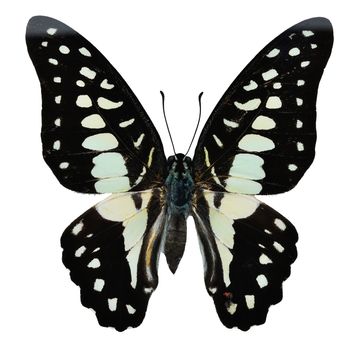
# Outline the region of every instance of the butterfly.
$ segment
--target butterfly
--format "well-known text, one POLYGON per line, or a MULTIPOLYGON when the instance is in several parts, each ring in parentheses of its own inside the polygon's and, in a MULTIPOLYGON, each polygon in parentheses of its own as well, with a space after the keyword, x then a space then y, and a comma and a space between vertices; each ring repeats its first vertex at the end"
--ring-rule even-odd
POLYGON ((133 92, 117 71, 93 45, 70 27, 52 18, 37 15, 29 20, 26 35, 28 51, 40 80, 42 95, 42 131, 43 157, 61 184, 71 190, 83 193, 113 193, 77 218, 64 232, 61 239, 64 265, 69 269, 72 281, 80 286, 82 305, 94 309, 100 326, 113 327, 119 331, 139 326, 144 319, 149 299, 158 284, 157 270, 160 253, 164 253, 170 269, 174 274, 183 255, 186 239, 186 218, 193 215, 203 257, 205 286, 214 303, 219 317, 225 326, 247 330, 252 326, 264 323, 270 306, 282 300, 282 283, 290 276, 290 267, 297 257, 296 243, 298 236, 295 228, 287 219, 253 196, 286 192, 297 184, 314 159, 316 136, 316 100, 318 85, 332 49, 333 37, 331 22, 324 18, 310 18, 288 29, 268 44, 244 69, 229 87, 212 112, 201 133, 192 159, 181 153, 166 158, 158 132, 133 92))

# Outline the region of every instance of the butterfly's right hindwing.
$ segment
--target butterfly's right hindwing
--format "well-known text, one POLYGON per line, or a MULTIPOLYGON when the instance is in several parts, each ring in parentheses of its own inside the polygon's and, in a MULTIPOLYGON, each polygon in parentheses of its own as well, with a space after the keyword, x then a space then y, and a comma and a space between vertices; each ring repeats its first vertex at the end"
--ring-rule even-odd
POLYGON ((86 193, 111 193, 152 188, 152 183, 163 182, 166 161, 161 141, 155 128, 140 103, 124 80, 102 54, 89 42, 74 30, 63 23, 49 17, 37 16, 29 21, 26 34, 27 48, 40 80, 42 95, 42 132, 43 154, 45 160, 63 186, 73 190, 86 193))
POLYGON ((198 191, 194 199, 193 214, 200 241, 205 270, 205 281, 208 293, 212 296, 220 319, 224 325, 230 328, 237 327, 243 330, 248 330, 251 326, 264 323, 270 306, 282 300, 282 283, 290 274, 290 266, 296 258, 297 254, 296 247, 297 233, 294 227, 288 220, 271 208, 251 196, 222 192, 198 191))
POLYGON ((137 327, 142 321, 145 315, 149 298, 157 286, 158 282, 157 271, 161 240, 165 218, 163 206, 163 192, 160 188, 146 191, 122 193, 112 195, 89 210, 73 222, 65 231, 62 236, 61 242, 63 249, 63 261, 65 265, 71 272, 71 278, 81 289, 81 301, 84 306, 95 310, 99 322, 102 326, 113 327, 121 332, 129 327, 137 327))

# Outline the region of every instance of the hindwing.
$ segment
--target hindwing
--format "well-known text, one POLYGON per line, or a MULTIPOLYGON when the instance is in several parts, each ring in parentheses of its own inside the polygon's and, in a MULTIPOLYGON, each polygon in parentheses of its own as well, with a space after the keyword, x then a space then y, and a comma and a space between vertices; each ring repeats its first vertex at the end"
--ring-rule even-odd
POLYGON ((148 191, 114 194, 87 211, 73 222, 64 232, 61 241, 63 249, 63 263, 71 272, 71 279, 81 288, 81 301, 84 306, 95 310, 99 323, 103 326, 115 327, 119 331, 124 331, 128 326, 136 327, 143 321, 150 296, 157 286, 158 282, 157 268, 160 251, 161 235, 163 230, 165 217, 162 203, 163 189, 153 189, 148 191))
POLYGON ((294 227, 288 220, 271 208, 251 196, 222 192, 198 191, 195 196, 193 206, 193 212, 202 252, 205 270, 205 281, 208 293, 213 297, 217 312, 223 324, 229 328, 236 327, 247 331, 251 326, 264 323, 270 306, 279 302, 282 298, 282 283, 290 274, 290 266, 297 257, 296 244, 298 235, 294 227))

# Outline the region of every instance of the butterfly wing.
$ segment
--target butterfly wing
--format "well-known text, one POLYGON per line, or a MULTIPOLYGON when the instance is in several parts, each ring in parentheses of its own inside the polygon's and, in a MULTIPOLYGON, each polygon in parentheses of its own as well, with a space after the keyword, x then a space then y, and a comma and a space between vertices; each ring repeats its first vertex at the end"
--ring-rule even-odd
POLYGON ((208 293, 212 296, 220 319, 224 325, 230 328, 237 327, 243 330, 248 330, 251 326, 264 323, 270 306, 279 302, 282 298, 282 282, 290 275, 290 266, 296 258, 297 254, 295 245, 298 237, 295 228, 288 220, 271 208, 251 196, 232 193, 207 191, 197 191, 194 199, 193 214, 200 241, 205 270, 205 281, 208 293))
POLYGON ((76 191, 88 193, 105 193, 147 189, 160 184, 163 180, 166 161, 161 141, 155 128, 138 100, 120 75, 100 52, 89 42, 70 27, 50 17, 36 16, 29 21, 26 34, 27 48, 40 80, 42 95, 42 132, 43 154, 45 160, 63 186, 76 191))
POLYGON ((246 194, 270 194, 288 191, 296 185, 314 159, 316 135, 316 99, 318 85, 331 51, 333 41, 332 26, 326 18, 312 18, 291 27, 267 45, 246 67, 227 90, 215 108, 207 122, 199 139, 194 158, 195 181, 208 188, 246 194))
POLYGON ((81 301, 84 306, 95 310, 99 323, 103 326, 116 328, 120 332, 129 327, 136 327, 143 321, 150 296, 158 284, 157 271, 161 237, 165 216, 161 204, 163 193, 160 188, 146 191, 121 193, 112 195, 86 212, 74 221, 64 232, 61 241, 63 249, 63 261, 65 265, 71 272, 71 278, 81 289, 81 301))

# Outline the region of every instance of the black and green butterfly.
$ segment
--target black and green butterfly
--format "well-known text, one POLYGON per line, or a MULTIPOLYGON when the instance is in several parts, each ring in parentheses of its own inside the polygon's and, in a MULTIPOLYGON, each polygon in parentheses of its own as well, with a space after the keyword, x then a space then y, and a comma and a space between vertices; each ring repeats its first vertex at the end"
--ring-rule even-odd
POLYGON ((42 92, 42 138, 44 159, 63 186, 81 193, 112 193, 112 195, 84 213, 67 228, 62 236, 63 262, 71 272, 71 278, 81 289, 81 304, 95 310, 99 323, 122 331, 129 327, 136 327, 143 321, 149 299, 158 284, 157 268, 160 252, 164 252, 171 271, 175 272, 183 254, 186 240, 186 219, 190 214, 194 217, 203 257, 206 289, 214 301, 218 315, 225 326, 248 330, 251 326, 264 323, 269 307, 282 299, 282 282, 290 275, 290 266, 296 258, 297 231, 287 219, 254 197, 258 195, 281 193, 289 190, 296 185, 312 162, 315 154, 316 128, 316 100, 318 84, 330 54, 333 41, 332 26, 326 18, 312 18, 289 28, 270 43, 252 60, 227 90, 211 114, 199 138, 193 160, 182 154, 175 154, 167 159, 158 133, 142 106, 121 76, 96 48, 71 28, 53 18, 38 16, 29 20, 26 37, 28 50, 40 80, 42 92))

